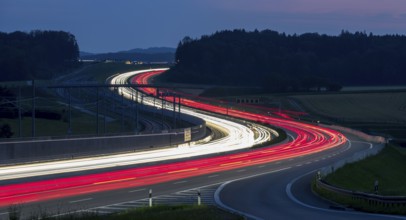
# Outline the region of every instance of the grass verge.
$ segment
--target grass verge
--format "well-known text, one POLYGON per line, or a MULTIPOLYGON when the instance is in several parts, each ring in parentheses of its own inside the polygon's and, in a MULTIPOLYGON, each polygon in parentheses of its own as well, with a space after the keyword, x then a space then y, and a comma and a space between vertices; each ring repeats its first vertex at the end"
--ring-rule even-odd
POLYGON ((99 215, 90 213, 86 213, 79 216, 77 215, 70 215, 56 218, 54 219, 63 220, 77 219, 82 220, 105 220, 109 219, 120 220, 128 220, 132 219, 143 220, 190 220, 190 219, 197 220, 239 220, 244 218, 238 215, 232 214, 212 206, 200 205, 202 206, 192 205, 177 205, 175 206, 159 206, 138 208, 115 214, 107 215, 99 215))
MULTIPOLYGON (((406 196, 406 185, 404 184, 406 181, 406 149, 403 149, 397 146, 388 145, 378 154, 358 162, 346 165, 335 172, 325 177, 325 181, 331 185, 353 191, 358 191, 373 194, 374 192, 374 185, 375 179, 379 181, 378 195, 395 196, 406 196)), ((354 209, 377 213, 406 214, 406 210, 404 206, 389 206, 382 204, 376 204, 367 200, 357 199, 350 196, 343 195, 325 190, 321 188, 317 188, 314 181, 312 184, 312 189, 321 196, 327 199, 354 209)))
POLYGON ((388 145, 378 154, 355 163, 349 164, 338 170, 332 174, 327 176, 324 181, 336 186, 356 191, 360 191, 368 193, 374 193, 374 184, 375 180, 379 180, 379 195, 406 195, 406 185, 404 184, 406 181, 406 150, 396 146, 388 145))

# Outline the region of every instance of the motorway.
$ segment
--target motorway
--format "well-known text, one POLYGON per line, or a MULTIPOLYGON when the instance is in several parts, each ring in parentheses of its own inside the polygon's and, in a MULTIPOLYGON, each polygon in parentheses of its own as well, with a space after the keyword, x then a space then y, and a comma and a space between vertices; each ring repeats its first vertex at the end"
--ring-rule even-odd
MULTIPOLYGON (((0 217, 4 218, 8 215, 7 204, 25 201, 22 209, 25 217, 39 207, 49 213, 63 213, 69 211, 81 209, 92 209, 145 198, 149 188, 153 189, 155 196, 164 195, 188 189, 203 188, 207 186, 220 186, 216 193, 217 202, 225 208, 230 209, 255 219, 296 219, 303 216, 309 219, 317 217, 343 216, 350 219, 357 219, 361 216, 372 216, 361 214, 343 214, 302 205, 311 204, 318 207, 326 207, 326 203, 316 199, 304 187, 310 183, 302 179, 292 182, 295 178, 321 167, 331 164, 336 160, 348 157, 355 152, 372 147, 368 144, 361 142, 354 137, 350 137, 351 142, 339 132, 314 125, 305 124, 294 121, 232 110, 227 110, 230 115, 242 118, 246 120, 254 120, 279 126, 287 130, 290 137, 289 141, 273 146, 227 154, 220 154, 213 157, 144 166, 125 165, 125 170, 110 170, 106 172, 89 174, 78 173, 74 176, 38 181, 29 183, 13 184, 0 187, 0 217)), ((218 112, 225 112, 222 108, 183 99, 181 104, 190 105, 196 108, 218 112)), ((187 111, 196 112, 190 109, 183 109, 187 111)), ((310 176, 304 176, 305 180, 310 176)), ((139 74, 140 76, 149 74, 139 74)))
MULTIPOLYGON (((123 204, 132 204, 147 197, 149 188, 153 190, 154 197, 171 194, 181 191, 198 189, 213 185, 219 187, 216 193, 218 201, 226 208, 231 209, 254 219, 314 219, 318 217, 324 219, 328 218, 337 219, 402 219, 394 216, 380 216, 350 211, 339 211, 329 208, 330 204, 314 196, 310 191, 310 178, 314 177, 316 169, 328 165, 336 161, 350 156, 355 153, 369 148, 370 144, 354 140, 358 138, 352 137, 353 141, 336 148, 310 155, 251 166, 234 169, 226 171, 192 177, 144 186, 124 188, 115 190, 63 198, 25 205, 22 209, 26 212, 31 213, 38 209, 52 213, 62 213, 74 210, 93 209, 98 208, 105 211, 119 207, 123 208, 123 204), (288 188, 290 183, 293 197, 289 197, 288 188), (311 172, 309 174, 293 182, 296 178, 311 172), (113 204, 122 204, 117 206, 113 204)), ((7 213, 8 209, 1 209, 0 214, 7 213)))
POLYGON ((395 216, 365 213, 347 209, 318 197, 312 193, 310 183, 315 177, 318 169, 331 165, 336 161, 348 158, 354 153, 374 147, 373 144, 362 141, 355 137, 350 137, 352 141, 336 150, 292 160, 285 162, 284 170, 271 170, 268 174, 255 176, 228 181, 220 186, 216 193, 217 203, 224 208, 246 216, 252 219, 302 219, 306 220, 323 219, 337 220, 342 219, 406 219, 404 216, 395 216))

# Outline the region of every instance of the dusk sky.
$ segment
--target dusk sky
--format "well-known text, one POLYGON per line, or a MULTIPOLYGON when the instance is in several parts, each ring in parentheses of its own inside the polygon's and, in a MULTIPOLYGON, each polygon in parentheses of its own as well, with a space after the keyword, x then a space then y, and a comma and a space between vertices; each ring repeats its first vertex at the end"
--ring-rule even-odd
POLYGON ((406 0, 203 0, 68 0, 0 0, 0 31, 4 32, 40 30, 60 30, 67 31, 75 35, 81 51, 94 52, 112 52, 137 48, 145 48, 157 46, 176 47, 179 41, 187 35, 194 38, 211 34, 219 30, 232 29, 260 30, 270 29, 291 34, 295 33, 316 32, 332 35, 338 35, 342 30, 371 32, 375 34, 406 34, 406 0))

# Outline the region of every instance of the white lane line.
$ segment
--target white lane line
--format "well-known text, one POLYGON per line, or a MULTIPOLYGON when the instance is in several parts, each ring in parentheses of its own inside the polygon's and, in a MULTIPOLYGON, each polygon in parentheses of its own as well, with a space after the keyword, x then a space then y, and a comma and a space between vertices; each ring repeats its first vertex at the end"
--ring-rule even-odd
POLYGON ((70 201, 68 202, 71 203, 77 203, 86 201, 94 199, 92 198, 85 198, 85 199, 70 201))
POLYGON ((3 212, 5 213, 0 213, 0 215, 5 215, 10 213, 8 212, 3 212))
POLYGON ((304 164, 297 164, 296 167, 299 167, 303 165, 304 164))
POLYGON ((262 173, 249 176, 236 179, 225 182, 215 191, 214 198, 215 202, 221 207, 225 209, 229 210, 233 212, 238 213, 248 218, 256 220, 262 220, 262 219, 258 217, 251 214, 247 213, 234 209, 229 206, 228 206, 221 201, 220 196, 221 191, 225 188, 225 186, 235 181, 237 181, 252 178, 259 176, 265 175, 267 174, 279 172, 285 170, 289 169, 292 167, 287 167, 281 169, 270 171, 262 173))
POLYGON ((210 175, 212 176, 208 176, 208 178, 212 178, 220 176, 218 175, 210 175))
POLYGON ((128 191, 131 193, 142 191, 145 191, 146 189, 147 188, 142 188, 144 189, 140 189, 128 191))
POLYGON ((173 183, 174 184, 180 184, 188 182, 189 181, 180 181, 173 183))
POLYGON ((235 171, 237 172, 243 172, 247 170, 245 169, 241 169, 239 170, 235 171))
POLYGON ((258 166, 258 168, 262 168, 267 166, 265 165, 260 165, 262 166, 258 166))

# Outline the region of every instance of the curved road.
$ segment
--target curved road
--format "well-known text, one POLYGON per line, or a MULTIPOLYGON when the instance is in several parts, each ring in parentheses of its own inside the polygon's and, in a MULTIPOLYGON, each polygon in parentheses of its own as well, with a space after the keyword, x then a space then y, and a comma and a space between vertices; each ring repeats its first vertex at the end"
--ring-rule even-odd
MULTIPOLYGON (((230 115, 263 122, 278 125, 290 131, 292 140, 269 148, 264 148, 209 158, 168 164, 164 166, 159 165, 121 171, 104 173, 99 175, 86 175, 75 177, 75 184, 80 183, 85 185, 70 185, 72 179, 51 180, 45 185, 40 182, 29 185, 30 187, 21 188, 28 185, 12 186, 4 188, 2 200, 14 199, 15 189, 19 196, 29 199, 25 213, 29 213, 35 207, 41 206, 49 212, 54 213, 64 212, 59 204, 63 204, 64 209, 74 210, 101 206, 145 198, 147 188, 153 188, 156 194, 166 194, 188 189, 226 182, 217 193, 219 202, 228 208, 240 211, 251 217, 260 219, 281 218, 285 219, 301 217, 300 213, 306 212, 306 217, 319 217, 321 210, 300 205, 301 201, 310 202, 318 205, 324 204, 299 188, 304 186, 299 181, 292 185, 291 191, 286 192, 286 188, 292 180, 301 175, 322 166, 327 165, 340 158, 345 158, 360 150, 368 148, 369 145, 358 142, 346 142, 346 138, 336 131, 298 122, 232 110, 227 110, 230 115), (42 196, 49 196, 49 200, 43 201, 42 196), (292 214, 292 208, 295 210, 296 214, 292 214), (25 194, 20 190, 28 190, 25 194), (58 185, 68 184, 67 187, 58 185), (289 197, 290 192, 295 196, 289 197), (76 191, 81 191, 80 196, 76 191), (65 196, 54 196, 60 194, 65 196)), ((225 112, 224 108, 217 107, 195 102, 191 100, 182 100, 184 104, 217 112, 225 112)), ((0 217, 7 216, 7 208, 1 208, 0 217)), ((321 214, 326 218, 332 214, 321 214)))
MULTIPOLYGON (((296 159, 288 164, 285 168, 285 170, 224 183, 220 187, 216 193, 216 200, 223 208, 228 209, 246 216, 251 219, 307 219, 311 220, 318 219, 327 219, 331 220, 348 219, 406 219, 406 217, 364 213, 351 210, 345 210, 330 202, 324 200, 314 195, 311 191, 310 183, 316 174, 316 170, 332 164, 337 160, 344 159, 359 151, 370 147, 370 143, 364 142, 352 137, 353 141, 339 151, 330 153, 310 156, 296 159)), ((274 170, 278 170, 275 166, 274 170)))

